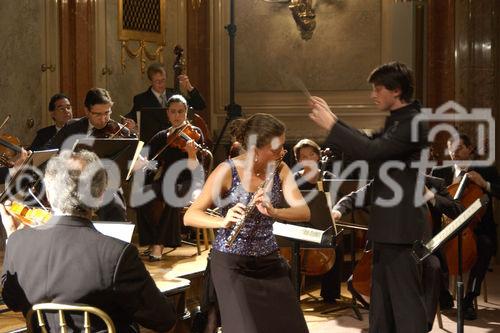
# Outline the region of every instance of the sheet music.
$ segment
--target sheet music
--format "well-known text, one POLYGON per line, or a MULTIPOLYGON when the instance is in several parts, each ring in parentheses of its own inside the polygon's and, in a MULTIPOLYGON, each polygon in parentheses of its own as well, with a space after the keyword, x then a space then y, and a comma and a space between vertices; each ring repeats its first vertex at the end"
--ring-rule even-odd
POLYGON ((453 221, 450 223, 440 232, 428 242, 424 246, 431 252, 442 244, 442 242, 447 240, 447 238, 451 235, 458 229, 471 217, 482 207, 481 199, 478 199, 472 204, 453 221))
POLYGON ((128 171, 127 175, 125 179, 126 180, 128 181, 130 178, 134 169, 134 167, 140 155, 140 151, 141 152, 144 145, 144 143, 143 141, 139 141, 135 152, 128 171))
POLYGON ((319 244, 321 243, 324 231, 312 228, 304 227, 288 224, 278 222, 274 222, 273 227, 273 233, 280 236, 306 241, 319 244))
POLYGON ((103 234, 110 237, 116 238, 123 241, 130 243, 131 242, 133 233, 135 226, 134 224, 127 222, 113 222, 93 221, 93 224, 96 229, 103 234))

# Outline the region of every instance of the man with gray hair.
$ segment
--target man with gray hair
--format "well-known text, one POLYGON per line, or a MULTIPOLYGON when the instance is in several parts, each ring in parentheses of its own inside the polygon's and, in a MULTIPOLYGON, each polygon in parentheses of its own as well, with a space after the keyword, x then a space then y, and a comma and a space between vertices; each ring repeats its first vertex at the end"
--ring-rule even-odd
MULTIPOLYGON (((176 316, 173 303, 160 292, 139 257, 137 249, 131 244, 103 235, 96 230, 90 220, 94 210, 98 208, 107 184, 107 174, 95 153, 86 151, 74 152, 65 151, 49 161, 45 174, 45 180, 48 199, 53 209, 53 216, 45 225, 13 231, 18 229, 15 221, 6 211, 4 206, 0 204, 0 213, 9 237, 5 254, 2 282, 2 296, 6 306, 15 311, 22 311, 25 316, 33 304, 44 302, 65 303, 82 303, 97 307, 109 314, 119 332, 137 332, 137 324, 156 331, 167 331, 174 325, 176 316)), ((82 326, 83 317, 71 314, 71 320, 67 320, 69 330, 82 326)), ((57 314, 47 317, 49 328, 57 326, 57 314)), ((92 321, 92 332, 105 329, 102 322, 92 321)))

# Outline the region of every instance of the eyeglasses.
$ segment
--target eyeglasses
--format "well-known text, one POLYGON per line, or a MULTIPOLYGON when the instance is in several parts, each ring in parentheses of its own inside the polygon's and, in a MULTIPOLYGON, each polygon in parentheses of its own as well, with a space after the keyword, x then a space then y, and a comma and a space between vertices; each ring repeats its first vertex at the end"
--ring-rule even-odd
POLYGON ((107 110, 109 111, 106 111, 102 113, 90 111, 89 112, 92 116, 97 117, 107 117, 111 115, 112 111, 111 110, 107 110))

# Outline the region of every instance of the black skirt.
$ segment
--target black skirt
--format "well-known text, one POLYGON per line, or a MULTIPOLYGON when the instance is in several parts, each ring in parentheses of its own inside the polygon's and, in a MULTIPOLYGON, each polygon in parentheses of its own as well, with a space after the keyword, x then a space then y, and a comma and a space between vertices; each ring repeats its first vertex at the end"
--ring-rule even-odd
POLYGON ((282 258, 276 253, 261 257, 244 256, 219 252, 214 250, 211 262, 211 272, 221 313, 222 327, 224 333, 277 333, 281 332, 294 333, 300 333, 309 332, 306 323, 290 279, 289 268, 282 258))

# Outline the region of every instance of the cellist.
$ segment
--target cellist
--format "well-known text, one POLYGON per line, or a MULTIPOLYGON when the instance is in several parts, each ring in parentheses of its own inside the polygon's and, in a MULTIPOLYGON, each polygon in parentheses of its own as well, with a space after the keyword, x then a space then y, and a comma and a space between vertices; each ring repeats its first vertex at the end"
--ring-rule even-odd
MULTIPOLYGON (((452 137, 447 141, 447 145, 451 159, 454 161, 467 161, 460 164, 456 163, 451 166, 438 167, 432 170, 432 175, 438 177, 445 179, 447 185, 459 182, 463 174, 467 174, 472 182, 478 185, 486 193, 491 197, 500 198, 500 182, 497 170, 494 166, 480 167, 473 166, 473 160, 475 159, 474 148, 472 142, 468 136, 460 133, 458 137, 452 137)), ((492 200, 490 200, 487 205, 485 214, 484 214, 474 230, 476 238, 477 250, 477 259, 470 271, 464 302, 464 319, 473 320, 477 318, 477 314, 472 302, 480 293, 482 282, 488 269, 491 258, 496 252, 497 244, 496 227, 493 214, 492 200)))
MULTIPOLYGON (((318 181, 322 181, 324 178, 332 178, 333 174, 326 177, 322 174, 329 172, 324 170, 324 165, 318 169, 318 165, 321 157, 321 150, 318 144, 312 140, 308 139, 301 139, 293 148, 294 155, 298 164, 302 165, 302 169, 294 173, 294 178, 297 182, 300 190, 312 190, 317 189, 318 181)), ((333 267, 322 275, 320 295, 325 303, 334 304, 336 300, 341 298, 341 289, 342 269, 344 261, 344 246, 342 240, 336 244, 335 251, 335 259, 333 267)))

